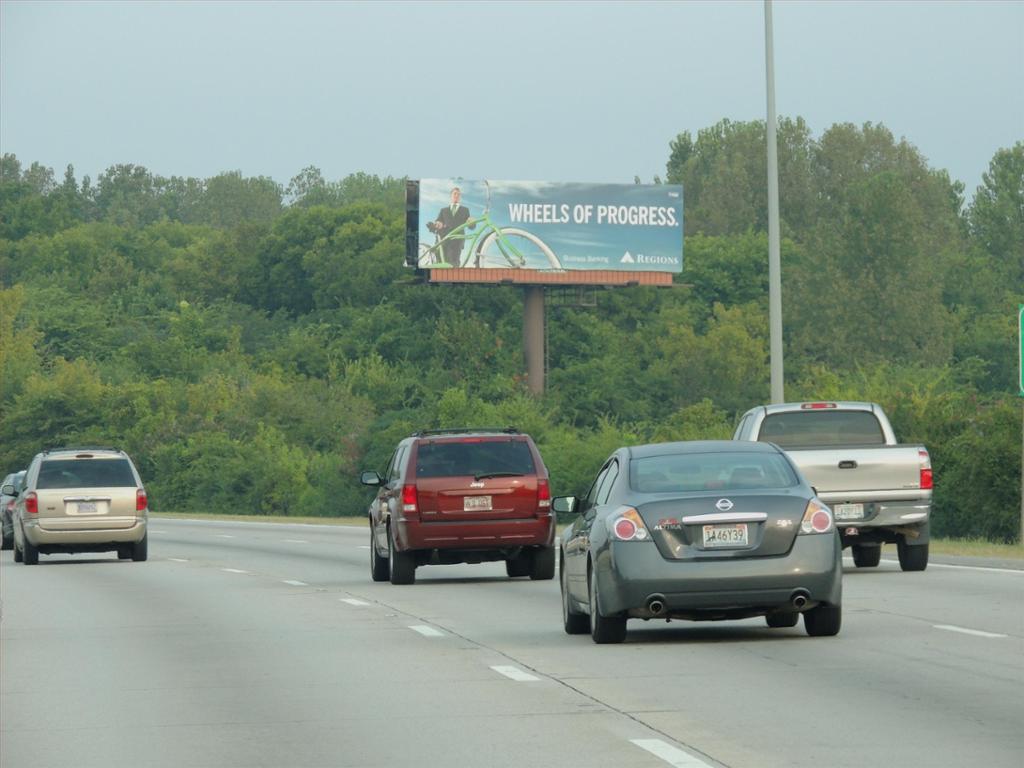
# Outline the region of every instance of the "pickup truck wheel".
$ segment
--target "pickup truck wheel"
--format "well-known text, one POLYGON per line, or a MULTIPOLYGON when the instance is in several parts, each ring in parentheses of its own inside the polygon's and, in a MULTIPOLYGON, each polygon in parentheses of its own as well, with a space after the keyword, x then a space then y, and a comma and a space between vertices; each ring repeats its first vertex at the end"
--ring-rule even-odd
POLYGON ((798 622, 800 614, 796 612, 789 612, 787 613, 779 613, 769 614, 765 616, 767 626, 771 628, 788 628, 796 626, 798 622))
POLYGON ((823 603, 803 614, 806 633, 811 637, 826 636, 833 636, 839 633, 841 625, 841 606, 823 603))
POLYGON ((554 547, 543 547, 533 551, 531 555, 529 575, 532 580, 550 580, 554 578, 555 564, 555 551, 554 547))
POLYGON ((903 571, 924 571, 927 566, 929 554, 929 544, 913 545, 906 544, 904 540, 897 541, 897 550, 900 566, 903 571))
POLYGON ((388 540, 389 544, 388 561, 390 583, 396 585, 414 584, 415 578, 415 563, 412 553, 397 551, 390 528, 388 540))
POLYGON ((625 639, 627 618, 623 616, 608 617, 601 614, 599 606, 598 593, 598 582, 595 571, 591 570, 589 595, 590 609, 590 628, 593 641, 599 644, 621 643, 625 639))
POLYGON ((852 553, 855 566, 859 568, 875 567, 879 565, 882 548, 881 546, 861 545, 852 545, 852 553))

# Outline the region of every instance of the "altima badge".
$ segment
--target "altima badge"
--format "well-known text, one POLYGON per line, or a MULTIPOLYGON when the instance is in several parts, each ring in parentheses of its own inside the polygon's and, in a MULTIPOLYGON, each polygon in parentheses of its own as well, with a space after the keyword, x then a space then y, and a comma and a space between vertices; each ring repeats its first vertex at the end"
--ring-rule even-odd
POLYGON ((715 505, 718 510, 723 511, 728 511, 732 509, 734 505, 730 500, 726 498, 722 498, 717 501, 715 505))

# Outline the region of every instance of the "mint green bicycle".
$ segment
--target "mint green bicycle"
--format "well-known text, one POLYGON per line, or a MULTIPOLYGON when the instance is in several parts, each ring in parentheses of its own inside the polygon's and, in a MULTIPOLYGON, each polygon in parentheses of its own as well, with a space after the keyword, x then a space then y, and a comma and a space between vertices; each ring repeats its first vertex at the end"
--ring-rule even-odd
POLYGON ((499 226, 490 216, 491 198, 490 184, 485 181, 487 193, 486 209, 479 217, 471 218, 442 237, 435 234, 434 244, 420 243, 418 265, 422 268, 442 268, 446 267, 563 270, 562 265, 553 250, 534 234, 520 228, 499 226), (444 261, 444 244, 459 241, 464 245, 458 265, 444 261))

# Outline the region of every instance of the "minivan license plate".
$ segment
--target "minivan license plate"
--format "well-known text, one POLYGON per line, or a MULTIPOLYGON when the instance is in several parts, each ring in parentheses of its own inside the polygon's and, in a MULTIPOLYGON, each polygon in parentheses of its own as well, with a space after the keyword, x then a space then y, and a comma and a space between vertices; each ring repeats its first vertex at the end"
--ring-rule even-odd
POLYGON ((848 521, 849 520, 860 520, 864 518, 864 505, 860 503, 851 503, 847 504, 838 504, 833 507, 836 520, 848 521))
POLYGON ((76 512, 79 514, 97 514, 97 504, 94 502, 78 502, 76 512))
POLYGON ((476 496, 468 496, 464 497, 464 511, 490 511, 492 508, 492 497, 489 495, 480 495, 476 496))
POLYGON ((748 529, 745 523, 730 525, 703 525, 703 543, 705 547, 715 547, 748 546, 748 529))

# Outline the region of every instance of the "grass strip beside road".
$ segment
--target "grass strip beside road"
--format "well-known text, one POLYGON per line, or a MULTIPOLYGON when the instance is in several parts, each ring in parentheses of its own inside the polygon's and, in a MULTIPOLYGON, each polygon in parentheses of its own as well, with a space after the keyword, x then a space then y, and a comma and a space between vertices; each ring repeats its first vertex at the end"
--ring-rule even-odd
MULTIPOLYGON (((151 518, 191 519, 213 521, 233 521, 264 522, 317 525, 366 526, 366 518, 362 516, 336 517, 297 517, 262 515, 235 515, 161 512, 151 514, 151 518)), ((1024 545, 996 543, 980 539, 941 539, 932 537, 930 544, 930 553, 943 555, 998 558, 1024 559, 1024 545)))

